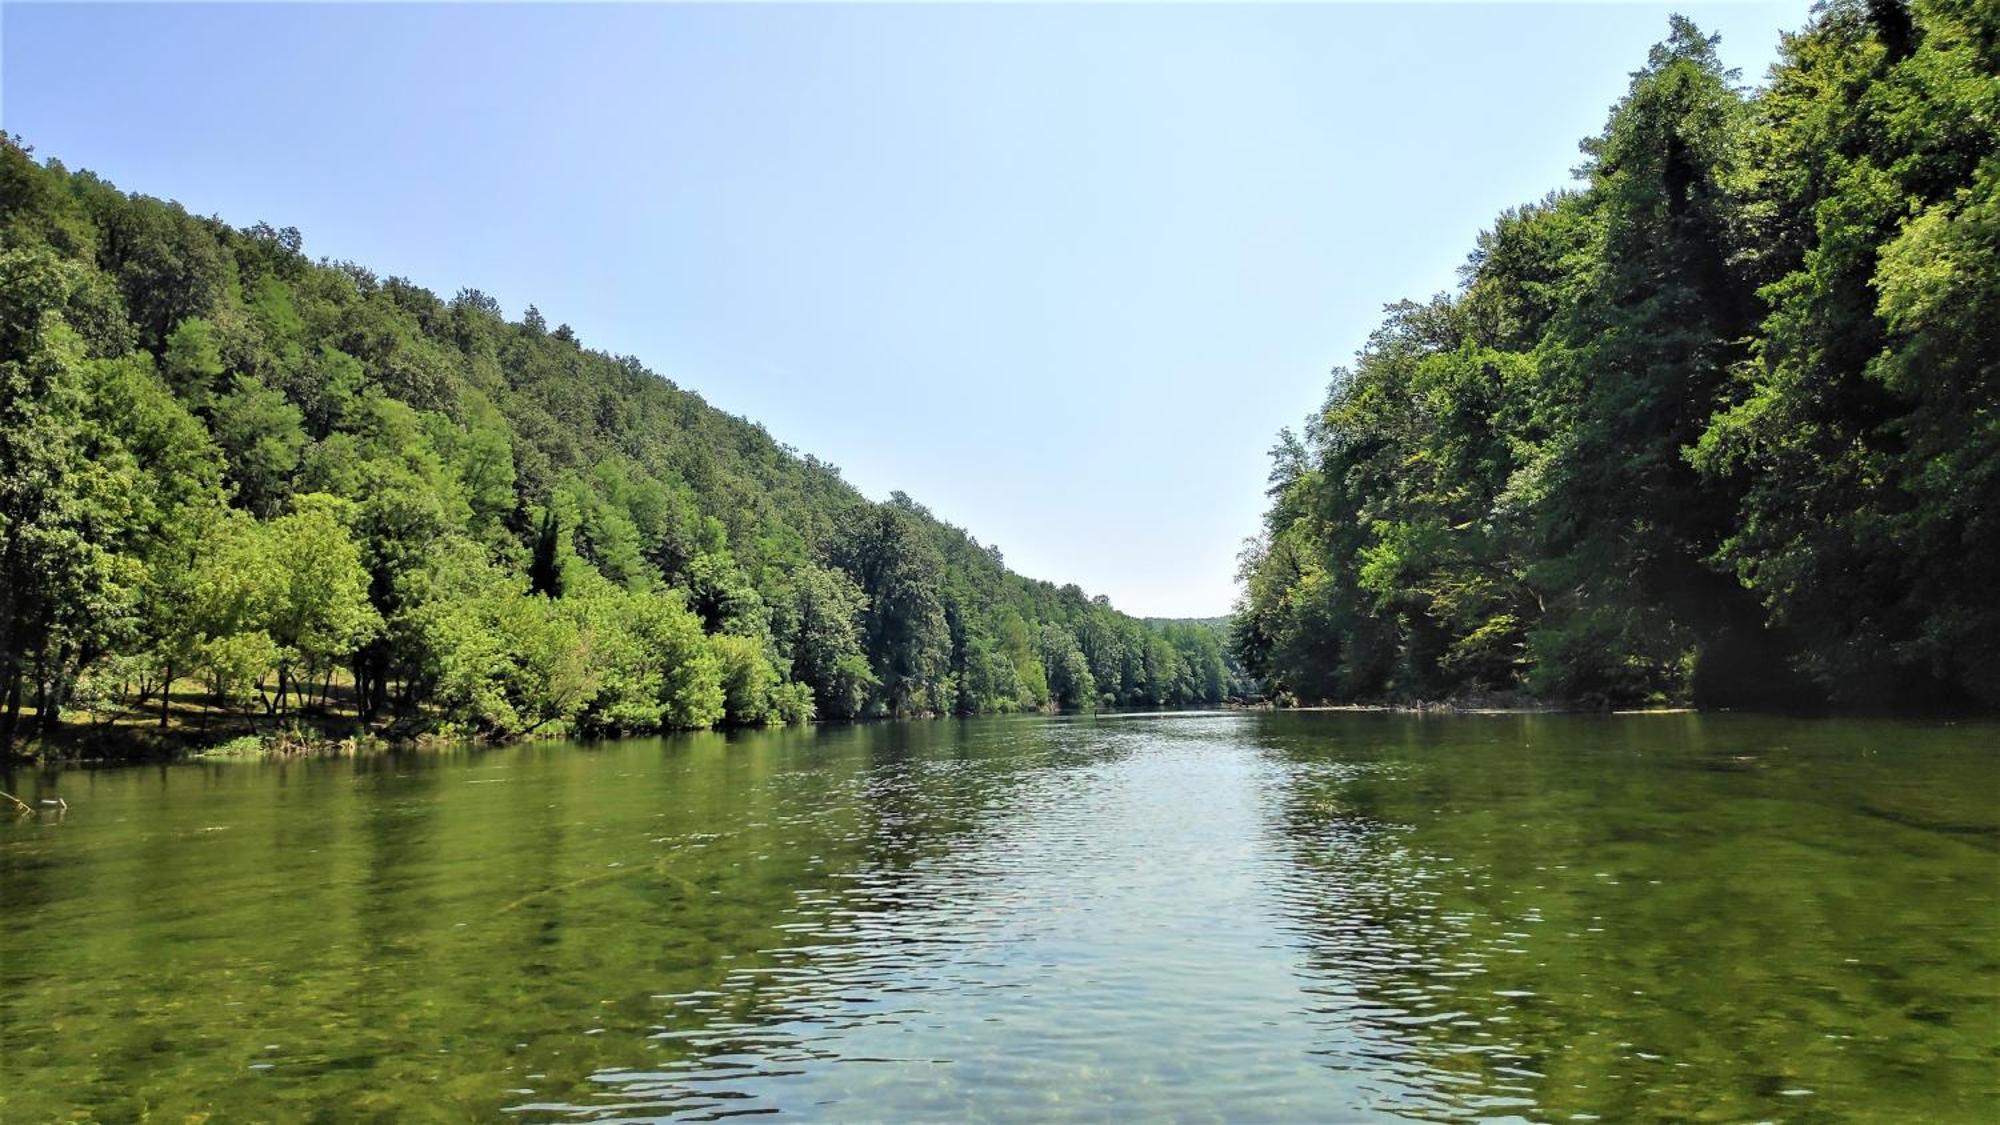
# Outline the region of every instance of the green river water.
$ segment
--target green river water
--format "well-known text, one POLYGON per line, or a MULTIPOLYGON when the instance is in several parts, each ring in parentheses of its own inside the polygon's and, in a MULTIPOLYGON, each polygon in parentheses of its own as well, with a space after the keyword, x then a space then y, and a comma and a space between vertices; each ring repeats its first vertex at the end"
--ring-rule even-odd
POLYGON ((752 1112, 838 1120, 1312 1120, 1491 1117, 1542 1120, 1980 1121, 2000 1119, 2000 726, 1709 715, 1436 717, 1345 713, 1182 714, 901 723, 329 759, 13 773, 2 785, 42 811, 0 814, 0 1121, 698 1119, 752 1112))

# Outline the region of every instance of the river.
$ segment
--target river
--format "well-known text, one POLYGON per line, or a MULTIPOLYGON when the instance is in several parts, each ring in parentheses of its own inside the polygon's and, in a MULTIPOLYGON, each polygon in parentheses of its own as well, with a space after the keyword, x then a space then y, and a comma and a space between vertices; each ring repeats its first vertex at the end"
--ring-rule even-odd
POLYGON ((0 1119, 436 1120, 697 1119, 754 1111, 843 1120, 1329 1120, 1490 1116, 1530 1119, 1979 1120, 2000 1112, 2000 726, 1690 714, 1630 716, 1181 713, 896 723, 287 761, 17 773, 4 779, 37 813, 0 812, 0 1119))

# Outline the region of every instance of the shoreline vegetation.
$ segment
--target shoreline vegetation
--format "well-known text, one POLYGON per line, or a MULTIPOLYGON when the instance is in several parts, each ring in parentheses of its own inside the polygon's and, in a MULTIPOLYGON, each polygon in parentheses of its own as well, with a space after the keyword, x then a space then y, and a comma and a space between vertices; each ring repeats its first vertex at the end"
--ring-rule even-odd
MULTIPOLYGON (((702 729, 663 727, 650 731, 596 731, 585 735, 570 725, 551 725, 532 730, 497 732, 457 725, 438 713, 397 714, 372 718, 362 709, 354 677, 336 668, 311 696, 312 702, 280 712, 269 681, 253 685, 254 698, 217 696, 198 683, 179 680, 165 693, 155 684, 138 693, 128 685, 103 696, 88 695, 52 726, 42 724, 33 707, 23 707, 17 721, 31 736, 16 743, 13 753, 0 755, 0 769, 41 764, 106 764, 175 761, 214 761, 316 756, 440 746, 482 746, 534 740, 564 741, 702 729)), ((1215 699, 1133 700, 1116 706, 1106 699, 1093 706, 1062 709, 1052 705, 1015 709, 1016 713, 1065 714, 1117 713, 1164 708, 1246 708, 1265 704, 1257 697, 1239 694, 1215 699)), ((869 722, 894 718, 964 718, 967 714, 912 712, 899 715, 864 714, 814 722, 869 722)), ((758 724, 715 723, 713 729, 732 730, 787 724, 767 722, 758 724)), ((1222 621, 1196 623, 1220 638, 1222 621)))
MULTIPOLYGON (((574 741, 580 736, 563 727, 496 737, 419 721, 393 720, 369 721, 354 707, 352 695, 335 690, 334 705, 276 720, 237 711, 196 691, 178 691, 168 720, 162 725, 157 711, 72 714, 42 741, 19 744, 13 757, 0 758, 0 769, 41 764, 108 764, 171 761, 215 761, 337 755, 413 748, 498 745, 518 741, 574 741)), ((1236 698, 1168 706, 1233 710, 1271 709, 1267 700, 1236 698)), ((1051 708, 1020 714, 1124 714, 1156 709, 1142 702, 1129 707, 1103 707, 1065 713, 1051 708)), ((1297 710, 1347 709, 1404 710, 1390 704, 1371 708, 1355 705, 1337 708, 1302 707, 1297 710)), ((863 716, 834 722, 878 722, 890 716, 863 716)), ((32 710, 23 714, 24 726, 37 728, 32 710)), ((970 716, 910 715, 903 718, 936 719, 970 716)), ((757 728, 721 727, 725 730, 757 728)))
POLYGON ((1778 61, 1755 89, 1722 63, 1716 40, 1677 16, 1583 152, 1579 185, 1502 213, 1472 249, 1455 292, 1395 304, 1350 367, 1335 372, 1323 407, 1275 446, 1263 532, 1246 549, 1232 644, 1239 661, 1272 694, 1324 701, 1498 693, 1604 708, 1680 706, 1991 714, 2000 705, 2000 175, 2000 7, 1953 0, 1830 0, 1781 45, 1778 61))
MULTIPOLYGON (((20 744, 11 758, 0 758, 0 768, 46 764, 106 764, 172 761, 223 761, 334 755, 427 747, 495 745, 510 741, 571 740, 577 736, 565 728, 494 737, 405 719, 369 721, 356 709, 353 680, 337 674, 316 708, 278 720, 261 711, 244 711, 185 682, 175 686, 164 724, 158 706, 122 706, 106 712, 74 711, 42 742, 20 744)), ((1438 700, 1379 700, 1338 703, 1309 703, 1244 695, 1157 708, 1145 704, 1067 713, 1113 715, 1163 709, 1465 715, 1490 714, 1681 713, 1694 709, 1662 706, 1618 712, 1515 695, 1469 694, 1438 700)), ((32 709, 23 713, 23 727, 39 730, 32 709)), ((1051 708, 1037 713, 1064 714, 1051 708)), ((878 721, 863 717, 847 721, 878 721)))
MULTIPOLYGON (((365 721, 351 705, 297 715, 279 724, 227 711, 193 691, 177 693, 176 709, 163 727, 155 713, 73 717, 59 727, 48 745, 24 744, 9 758, 0 758, 0 770, 41 765, 108 765, 171 762, 214 762, 333 756, 401 750, 496 745, 525 741, 575 741, 575 733, 560 728, 497 738, 403 723, 365 721)), ((1048 709, 1023 714, 1119 716, 1177 711, 1258 712, 1458 716, 1586 715, 1616 716, 1727 713, 1732 709, 1660 704, 1624 708, 1540 699, 1524 695, 1470 694, 1446 698, 1304 703, 1256 697, 1241 697, 1162 708, 1139 706, 1066 712, 1048 709)), ((1790 714, 1833 718, 1853 715, 1818 709, 1790 714)), ((886 719, 879 716, 836 721, 870 723, 886 719)), ((905 716, 909 718, 936 719, 967 716, 905 716)))
POLYGON ((344 710, 350 730, 495 741, 556 733, 584 738, 808 721, 1212 703, 1249 691, 1220 621, 1141 621, 1072 585, 1030 580, 1007 569, 1002 554, 900 493, 873 503, 824 462, 776 442, 761 426, 721 412, 629 357, 597 353, 532 307, 516 322, 473 288, 448 299, 353 263, 307 259, 295 228, 237 228, 35 157, 20 138, 0 138, 0 760, 27 744, 50 756, 95 744, 143 757, 183 746, 175 699, 194 683, 214 721, 238 734, 300 730, 344 710))

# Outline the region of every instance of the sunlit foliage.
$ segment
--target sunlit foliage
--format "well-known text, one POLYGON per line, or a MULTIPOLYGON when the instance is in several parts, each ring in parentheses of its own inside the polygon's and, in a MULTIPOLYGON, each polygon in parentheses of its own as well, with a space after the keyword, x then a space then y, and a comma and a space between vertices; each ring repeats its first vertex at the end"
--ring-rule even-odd
POLYGON ((1569 701, 1838 702, 1867 705, 2000 706, 2000 214, 2000 19, 1989 4, 1835 0, 1789 38, 1765 85, 1751 92, 1719 60, 1716 41, 1678 17, 1584 152, 1581 187, 1505 213, 1481 238, 1456 293, 1396 305, 1351 368, 1336 372, 1325 408, 1277 446, 1265 532, 1246 551, 1234 649, 1271 690, 1300 699, 1419 697, 1522 692, 1569 701))

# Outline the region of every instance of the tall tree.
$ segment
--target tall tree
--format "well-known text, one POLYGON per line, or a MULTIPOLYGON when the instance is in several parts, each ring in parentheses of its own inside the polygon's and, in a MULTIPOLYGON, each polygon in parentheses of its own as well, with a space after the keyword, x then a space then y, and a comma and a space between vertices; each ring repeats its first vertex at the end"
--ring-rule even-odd
POLYGON ((949 631, 940 594, 943 558, 925 536, 901 493, 855 527, 842 545, 843 565, 854 577, 868 600, 863 616, 864 646, 881 685, 883 707, 893 715, 945 709, 944 682, 949 652, 949 631))
POLYGON ((69 679, 107 643, 129 612, 132 593, 143 575, 137 560, 119 551, 137 481, 131 458, 92 424, 87 411, 83 342, 61 318, 77 272, 46 251, 18 249, 0 252, 0 693, 0 756, 11 752, 18 732, 24 680, 33 677, 40 720, 46 729, 58 718, 69 679))

